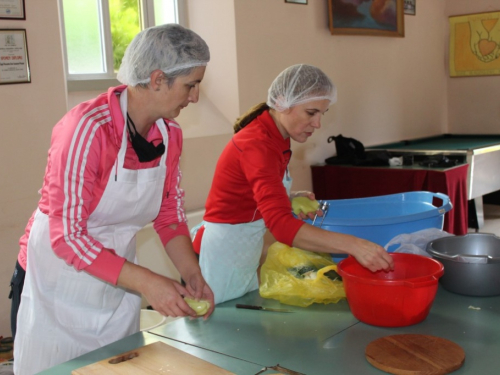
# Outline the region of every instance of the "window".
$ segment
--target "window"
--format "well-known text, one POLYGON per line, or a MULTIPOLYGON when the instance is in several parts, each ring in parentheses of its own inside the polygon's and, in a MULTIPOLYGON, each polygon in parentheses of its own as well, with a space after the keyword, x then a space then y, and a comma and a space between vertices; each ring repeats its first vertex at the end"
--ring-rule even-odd
POLYGON ((83 86, 93 89, 100 89, 99 80, 104 81, 102 86, 108 88, 110 79, 114 80, 126 48, 135 35, 142 29, 156 25, 167 23, 179 23, 178 0, 60 0, 62 5, 62 16, 64 48, 68 88, 78 90, 84 90, 83 86), (78 81, 86 81, 84 85, 78 84, 78 81))

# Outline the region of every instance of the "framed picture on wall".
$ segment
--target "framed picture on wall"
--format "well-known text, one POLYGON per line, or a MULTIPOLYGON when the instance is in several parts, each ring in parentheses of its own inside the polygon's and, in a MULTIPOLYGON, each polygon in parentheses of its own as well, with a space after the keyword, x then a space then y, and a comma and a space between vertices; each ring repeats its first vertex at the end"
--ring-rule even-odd
POLYGON ((403 0, 359 0, 355 2, 348 0, 328 0, 329 26, 332 35, 363 35, 404 37, 404 4, 403 0))
POLYGON ((22 29, 0 29, 0 84, 4 84, 27 83, 31 82, 31 78, 28 55, 26 35, 26 30, 22 29))
POLYGON ((451 77, 460 77, 483 76, 500 75, 500 12, 490 12, 486 13, 472 14, 449 17, 450 38, 449 45, 449 68, 451 77))
POLYGON ((416 13, 416 0, 404 0, 404 14, 413 15, 417 14, 416 13))
POLYGON ((308 0, 285 0, 285 3, 289 3, 302 4, 307 4, 308 2, 308 0))
POLYGON ((25 0, 0 0, 0 19, 22 20, 26 20, 25 13, 25 0))

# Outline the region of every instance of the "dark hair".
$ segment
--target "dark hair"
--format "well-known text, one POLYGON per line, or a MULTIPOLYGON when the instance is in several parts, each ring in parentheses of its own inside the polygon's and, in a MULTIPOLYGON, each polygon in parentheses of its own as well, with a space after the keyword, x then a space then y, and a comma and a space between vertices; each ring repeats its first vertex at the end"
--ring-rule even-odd
POLYGON ((235 133, 241 130, 247 125, 251 122, 262 113, 270 108, 265 101, 256 105, 251 108, 245 113, 237 119, 233 127, 235 133))

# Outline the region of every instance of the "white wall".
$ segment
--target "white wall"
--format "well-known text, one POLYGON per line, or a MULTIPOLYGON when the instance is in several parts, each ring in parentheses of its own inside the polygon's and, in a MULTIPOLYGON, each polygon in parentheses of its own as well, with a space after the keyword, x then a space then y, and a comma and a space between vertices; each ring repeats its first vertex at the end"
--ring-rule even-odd
MULTIPOLYGON (((236 25, 234 10, 234 0, 212 0, 208 1, 192 0, 187 0, 188 27, 203 37, 209 46, 211 55, 211 59, 200 90, 205 94, 201 101, 210 103, 212 111, 221 115, 221 120, 225 119, 229 126, 216 134, 224 134, 231 131, 231 123, 240 115, 238 105, 239 90, 237 76, 239 69, 236 58, 236 51, 237 47, 235 35, 236 25)), ((197 136, 214 135, 213 127, 219 128, 221 124, 217 122, 206 122, 204 117, 200 117, 197 126, 197 136)), ((197 105, 196 111, 204 109, 197 105)), ((190 112, 186 111, 183 115, 187 116, 190 112)), ((181 115, 179 121, 185 122, 181 115)), ((202 115, 207 115, 208 111, 204 111, 202 115)))
POLYGON ((19 248, 18 242, 28 220, 35 208, 39 198, 38 191, 42 183, 52 127, 66 111, 66 91, 60 37, 58 7, 56 0, 25 0, 26 20, 0 20, 0 29, 26 29, 28 50, 32 83, 0 85, 0 119, 1 125, 0 148, 2 162, 0 166, 0 239, 2 259, 0 267, 0 335, 10 336, 10 302, 7 298, 11 278, 19 248))
MULTIPOLYGON (((449 78, 448 63, 448 47, 449 29, 447 25, 446 32, 446 47, 445 51, 446 59, 446 70, 448 94, 448 107, 450 130, 455 133, 473 134, 476 133, 496 134, 500 133, 500 103, 499 94, 500 76, 462 77, 449 78)), ((462 15, 487 12, 500 11, 500 0, 483 0, 479 1, 461 0, 448 0, 446 3, 446 16, 462 15)))
POLYGON ((417 16, 405 16, 405 38, 367 36, 331 35, 328 26, 328 10, 327 1, 309 1, 308 6, 285 3, 281 0, 235 0, 235 6, 237 23, 238 73, 240 92, 240 107, 244 110, 259 101, 265 100, 268 87, 276 75, 287 66, 298 63, 307 63, 321 67, 331 78, 338 87, 338 101, 324 117, 322 129, 318 131, 304 144, 293 144, 293 155, 291 167, 295 190, 311 189, 310 164, 321 163, 335 152, 334 144, 327 144, 327 136, 341 134, 358 139, 365 145, 370 145, 408 138, 440 133, 447 130, 447 92, 444 65, 444 49, 446 25, 444 12, 445 0, 422 0, 417 3, 417 16))

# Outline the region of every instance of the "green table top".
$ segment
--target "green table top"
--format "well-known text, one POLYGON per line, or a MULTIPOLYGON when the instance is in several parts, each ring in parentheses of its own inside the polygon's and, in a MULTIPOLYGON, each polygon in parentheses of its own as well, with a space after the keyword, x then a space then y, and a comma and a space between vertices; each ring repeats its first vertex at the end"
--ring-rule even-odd
POLYGON ((380 149, 389 150, 393 149, 413 151, 424 150, 438 151, 441 150, 451 151, 460 150, 469 150, 487 147, 500 144, 500 135, 469 135, 459 134, 455 135, 451 134, 445 134, 443 135, 403 141, 379 145, 367 147, 369 149, 380 149))
POLYGON ((462 347, 466 353, 466 363, 453 374, 490 374, 492 370, 500 368, 500 326, 497 321, 500 310, 500 297, 471 297, 454 294, 439 287, 432 309, 427 319, 416 325, 398 328, 386 328, 370 326, 360 322, 353 317, 345 300, 336 304, 316 305, 305 308, 282 305, 275 301, 262 299, 255 291, 241 298, 220 304, 208 322, 182 319, 155 329, 150 332, 199 347, 205 348, 247 361, 270 365, 279 364, 289 369, 307 374, 385 374, 365 361, 364 350, 370 342, 383 336, 406 333, 417 333, 437 336, 453 341, 462 347), (235 303, 257 304, 272 307, 290 308, 296 312, 292 314, 236 309, 235 303))
POLYGON ((258 363, 268 366, 279 364, 287 367, 285 363, 289 358, 299 357, 304 363, 298 368, 291 367, 290 369, 309 374, 311 369, 303 365, 310 362, 303 357, 306 352, 320 350, 325 340, 358 322, 351 313, 347 302, 343 300, 336 304, 324 305, 316 304, 305 308, 283 305, 276 301, 263 299, 259 295, 257 290, 238 299, 218 305, 210 319, 205 322, 197 320, 182 319, 152 330, 151 332, 167 338, 171 338, 203 348, 209 349, 251 362, 258 363), (239 309, 235 308, 236 303, 285 308, 295 312, 285 313, 239 309))
POLYGON ((306 308, 283 305, 276 301, 261 298, 256 290, 240 298, 218 305, 213 314, 207 321, 183 318, 156 328, 147 333, 138 333, 42 373, 46 375, 69 374, 71 370, 159 340, 167 343, 237 374, 255 374, 264 367, 280 365, 288 369, 311 375, 318 374, 377 375, 386 374, 368 363, 364 355, 365 348, 372 341, 383 336, 406 333, 414 333, 438 336, 452 341, 461 346, 467 355, 464 365, 452 374, 496 374, 500 365, 500 297, 475 297, 463 296, 446 291, 440 286, 429 315, 423 322, 409 327, 389 328, 371 326, 360 322, 351 314, 347 301, 326 305, 316 304, 306 308), (235 303, 251 304, 290 309, 294 313, 282 313, 237 309, 235 303))

